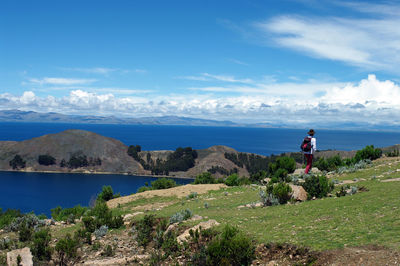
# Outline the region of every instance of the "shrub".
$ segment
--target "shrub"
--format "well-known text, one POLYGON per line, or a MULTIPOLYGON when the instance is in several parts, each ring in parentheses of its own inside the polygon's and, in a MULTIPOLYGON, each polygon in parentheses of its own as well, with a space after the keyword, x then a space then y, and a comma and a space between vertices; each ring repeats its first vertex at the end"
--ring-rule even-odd
POLYGON ((21 210, 7 209, 7 210, 3 212, 1 207, 0 209, 0 229, 1 229, 11 224, 11 223, 14 219, 18 217, 22 217, 23 214, 19 211, 21 210))
POLYGON ((86 155, 72 155, 67 164, 69 168, 74 168, 85 167, 89 165, 89 163, 87 159, 86 155))
POLYGON ((188 196, 187 194, 187 199, 192 199, 197 198, 198 194, 197 192, 191 192, 188 196))
POLYGON ((210 242, 206 250, 207 256, 207 265, 250 265, 254 257, 255 247, 251 240, 242 233, 236 228, 230 225, 226 225, 223 230, 221 234, 210 242))
POLYGON ((38 163, 42 165, 48 166, 50 165, 54 165, 56 163, 56 159, 50 155, 39 155, 38 158, 38 163))
POLYGON ((21 156, 17 154, 18 155, 15 155, 13 159, 9 162, 9 165, 14 169, 25 168, 26 164, 26 161, 23 160, 21 156))
POLYGON ((170 224, 177 223, 179 223, 193 216, 192 210, 186 209, 172 215, 169 221, 170 224))
POLYGON ((107 234, 108 230, 108 226, 106 225, 102 225, 102 226, 94 231, 94 236, 95 234, 96 239, 99 239, 103 237, 107 234))
POLYGON ((102 254, 103 255, 106 257, 110 257, 114 255, 115 253, 115 251, 111 245, 107 245, 103 251, 102 254))
POLYGON ((345 164, 343 160, 341 159, 339 155, 335 155, 335 156, 325 159, 324 157, 319 158, 314 164, 315 167, 322 171, 328 171, 328 172, 336 170, 341 166, 342 166, 345 164))
POLYGON ((195 179, 194 184, 213 184, 217 183, 217 180, 208 172, 204 172, 204 173, 197 175, 195 179))
POLYGON ((52 249, 49 245, 51 240, 51 236, 49 230, 50 229, 43 229, 33 234, 32 254, 39 260, 42 261, 48 261, 51 259, 52 249))
POLYGON ((260 195, 261 201, 264 206, 272 206, 279 205, 279 200, 271 193, 266 193, 266 191, 262 190, 260 190, 260 195))
POLYGON ((138 221, 136 225, 137 236, 137 240, 138 244, 144 247, 146 247, 148 243, 150 243, 152 239, 152 235, 153 227, 155 224, 155 219, 154 215, 145 215, 143 219, 138 221))
POLYGON ((160 178, 156 180, 151 182, 151 185, 153 189, 165 189, 175 187, 177 186, 176 182, 172 179, 162 178, 160 178))
POLYGON ((55 247, 56 252, 57 251, 60 266, 61 265, 68 265, 67 262, 71 261, 77 257, 77 250, 79 243, 75 239, 71 238, 71 234, 67 234, 65 238, 60 238, 55 247))
POLYGON ((391 157, 398 157, 400 154, 399 149, 395 149, 386 153, 386 156, 391 157))
POLYGON ((172 233, 174 232, 170 230, 164 235, 163 240, 162 246, 161 246, 164 252, 166 257, 179 251, 179 245, 177 241, 177 237, 175 233, 172 233))
POLYGON ((308 194, 308 198, 310 199, 314 197, 319 198, 326 197, 328 193, 329 193, 333 190, 334 186, 333 182, 332 182, 325 176, 321 175, 317 176, 315 175, 311 175, 307 177, 306 176, 305 181, 302 185, 308 194))
POLYGON ((95 221, 93 217, 87 216, 88 217, 84 217, 83 216, 82 221, 86 230, 87 231, 91 233, 93 233, 96 229, 96 225, 95 221))
POLYGON ((285 169, 288 173, 292 173, 295 171, 296 167, 296 163, 294 159, 290 157, 285 156, 277 158, 276 162, 277 168, 285 169))
POLYGON ((20 217, 16 217, 7 227, 7 230, 11 231, 16 232, 20 230, 21 226, 26 225, 27 228, 33 229, 37 229, 37 228, 45 225, 44 221, 39 220, 36 215, 32 214, 34 213, 29 213, 20 217))
POLYGON ((280 204, 285 204, 290 200, 291 196, 292 189, 291 188, 288 184, 284 183, 279 183, 273 186, 272 195, 277 198, 280 204))
POLYGON ((225 181, 225 184, 229 186, 238 186, 239 184, 239 178, 238 174, 233 174, 229 176, 228 176, 225 181))
POLYGON ((33 232, 33 228, 29 227, 25 221, 24 223, 22 223, 19 229, 19 241, 23 242, 30 241, 32 237, 33 232))
POLYGON ((71 208, 64 208, 64 209, 60 206, 55 207, 57 208, 51 209, 51 215, 54 220, 59 221, 65 221, 72 216, 72 219, 78 219, 83 216, 87 209, 86 207, 83 207, 78 204, 78 205, 75 206, 71 208))
POLYGON ((250 181, 254 183, 258 183, 265 179, 267 176, 267 171, 260 171, 256 173, 251 175, 250 177, 250 181))
POLYGON ((111 186, 104 186, 103 185, 102 190, 97 197, 97 200, 107 201, 113 199, 114 197, 114 195, 113 190, 111 186))
POLYGON ((374 160, 380 158, 382 154, 382 150, 374 147, 373 145, 368 145, 370 146, 367 146, 361 150, 357 151, 357 152, 354 158, 354 162, 358 162, 365 159, 374 160))
POLYGON ((145 191, 152 190, 152 187, 146 186, 143 186, 139 187, 136 193, 140 193, 145 191))

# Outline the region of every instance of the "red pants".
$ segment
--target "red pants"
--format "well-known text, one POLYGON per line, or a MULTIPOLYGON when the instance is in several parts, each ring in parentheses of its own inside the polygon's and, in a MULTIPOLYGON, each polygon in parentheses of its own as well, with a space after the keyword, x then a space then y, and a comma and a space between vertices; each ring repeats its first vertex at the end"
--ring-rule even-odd
POLYGON ((311 154, 305 154, 306 160, 307 160, 307 164, 305 170, 305 174, 308 174, 312 167, 313 155, 311 154))

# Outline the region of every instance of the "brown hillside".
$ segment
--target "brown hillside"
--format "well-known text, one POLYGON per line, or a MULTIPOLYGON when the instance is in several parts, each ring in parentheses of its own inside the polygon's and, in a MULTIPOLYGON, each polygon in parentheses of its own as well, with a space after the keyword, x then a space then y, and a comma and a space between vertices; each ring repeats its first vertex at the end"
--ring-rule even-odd
POLYGON ((88 170, 96 172, 113 172, 117 173, 126 172, 130 172, 140 174, 144 173, 142 166, 127 154, 127 146, 117 140, 99 135, 92 132, 81 130, 68 130, 60 133, 47 135, 20 142, 0 142, 0 169, 5 170, 10 170, 9 161, 18 153, 26 162, 26 170, 37 171, 71 171, 71 169, 58 167, 62 159, 68 161, 74 155, 85 155, 89 158, 100 158, 103 163, 99 166, 91 166, 84 169, 76 169, 73 171, 81 171, 88 170), (39 155, 49 154, 55 158, 58 165, 48 166, 39 165, 37 161, 39 155))

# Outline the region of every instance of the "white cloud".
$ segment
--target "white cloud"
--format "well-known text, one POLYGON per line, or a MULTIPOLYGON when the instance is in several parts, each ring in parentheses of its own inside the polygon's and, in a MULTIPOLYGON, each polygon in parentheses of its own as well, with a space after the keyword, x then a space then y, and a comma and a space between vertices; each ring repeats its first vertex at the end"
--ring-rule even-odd
POLYGON ((238 96, 216 96, 213 92, 232 88, 228 87, 209 87, 206 94, 195 91, 190 94, 161 96, 157 95, 127 96, 117 97, 113 93, 89 92, 83 89, 71 91, 69 95, 62 97, 40 97, 30 90, 19 96, 7 93, 0 94, 0 109, 9 109, 18 108, 44 112, 53 111, 70 114, 113 115, 136 116, 134 117, 168 115, 189 116, 210 119, 230 120, 241 122, 300 123, 326 123, 344 122, 385 123, 389 125, 400 125, 400 86, 392 81, 381 81, 371 74, 366 78, 357 83, 334 83, 312 82, 301 84, 288 83, 262 84, 257 83, 253 86, 233 87, 238 91, 238 96))
POLYGON ((381 5, 347 4, 342 4, 360 12, 368 12, 369 16, 365 18, 321 17, 316 16, 310 17, 305 17, 293 15, 273 17, 273 18, 263 22, 259 22, 254 24, 264 35, 266 41, 270 42, 271 40, 280 46, 300 51, 315 57, 345 62, 345 63, 371 70, 388 70, 399 74, 400 64, 400 18, 392 12, 395 10, 400 10, 400 6, 381 5))
POLYGON ((92 79, 82 79, 64 78, 46 77, 41 79, 37 79, 33 78, 28 80, 32 83, 43 85, 43 84, 48 85, 46 84, 55 85, 70 85, 85 84, 89 84, 94 82, 98 80, 92 79))

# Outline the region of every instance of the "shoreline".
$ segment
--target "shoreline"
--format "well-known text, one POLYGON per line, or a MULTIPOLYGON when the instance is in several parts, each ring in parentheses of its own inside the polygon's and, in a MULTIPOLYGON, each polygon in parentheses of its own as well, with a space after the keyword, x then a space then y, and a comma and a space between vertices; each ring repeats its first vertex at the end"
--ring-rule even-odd
POLYGON ((193 177, 185 177, 177 176, 157 175, 139 174, 125 173, 105 172, 93 172, 89 171, 77 172, 54 171, 48 171, 28 170, 6 170, 0 169, 0 173, 2 172, 6 172, 27 173, 32 173, 53 174, 79 174, 92 175, 90 174, 97 175, 115 175, 136 176, 148 177, 161 178, 166 178, 185 179, 196 179, 193 177))

